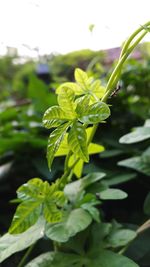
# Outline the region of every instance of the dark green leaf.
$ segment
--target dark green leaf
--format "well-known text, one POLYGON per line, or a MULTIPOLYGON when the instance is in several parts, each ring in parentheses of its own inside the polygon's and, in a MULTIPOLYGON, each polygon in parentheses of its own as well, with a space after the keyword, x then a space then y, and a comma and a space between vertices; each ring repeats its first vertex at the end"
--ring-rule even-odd
POLYGON ((83 230, 88 227, 92 220, 92 219, 88 212, 87 212, 81 208, 73 210, 72 210, 64 220, 63 222, 55 224, 48 224, 46 228, 46 235, 51 239, 58 242, 65 242, 71 237, 75 235, 79 232, 83 230))
POLYGON ((138 267, 138 265, 128 258, 126 257, 115 253, 107 250, 102 250, 98 252, 100 253, 93 253, 90 255, 90 259, 86 266, 87 267, 121 267, 138 267))

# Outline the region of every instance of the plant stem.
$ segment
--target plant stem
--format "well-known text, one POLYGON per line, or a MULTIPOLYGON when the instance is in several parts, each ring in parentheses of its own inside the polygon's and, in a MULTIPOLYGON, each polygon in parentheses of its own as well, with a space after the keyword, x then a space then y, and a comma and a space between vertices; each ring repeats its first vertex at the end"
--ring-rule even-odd
POLYGON ((142 26, 137 29, 127 40, 124 44, 120 55, 120 59, 122 57, 124 53, 126 53, 127 50, 129 46, 135 37, 143 30, 144 30, 143 26, 144 27, 146 27, 150 25, 150 21, 148 22, 142 26))
MULTIPOLYGON (((109 96, 110 96, 114 89, 114 85, 118 82, 121 72, 122 66, 125 61, 131 53, 133 50, 137 45, 143 38, 147 33, 146 29, 145 32, 141 34, 141 36, 137 38, 135 42, 128 48, 127 46, 130 44, 133 39, 133 36, 135 37, 137 34, 136 32, 138 31, 138 33, 142 30, 144 29, 142 28, 140 28, 140 29, 134 32, 134 34, 132 36, 131 41, 129 37, 129 39, 127 43, 124 47, 123 50, 124 52, 122 53, 121 51, 121 56, 113 72, 108 81, 106 89, 106 92, 103 98, 102 99, 103 102, 106 102, 109 96), (114 82, 115 80, 115 84, 114 82), (129 41, 130 40, 130 43, 129 41)), ((150 23, 150 22, 146 24, 149 25, 150 23)))
POLYGON ((34 244, 30 246, 22 258, 19 264, 18 263, 18 267, 24 267, 24 265, 28 257, 32 251, 36 243, 34 243, 34 244))

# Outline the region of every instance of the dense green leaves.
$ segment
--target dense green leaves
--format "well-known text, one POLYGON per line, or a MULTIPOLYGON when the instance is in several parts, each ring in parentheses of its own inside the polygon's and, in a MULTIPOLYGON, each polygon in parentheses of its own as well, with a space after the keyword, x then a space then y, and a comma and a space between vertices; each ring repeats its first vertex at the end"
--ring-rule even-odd
POLYGON ((63 192, 59 190, 59 182, 54 184, 50 186, 48 182, 44 182, 38 178, 34 178, 36 179, 32 179, 25 184, 20 187, 17 192, 18 197, 21 202, 17 208, 16 212, 13 218, 9 231, 12 234, 17 234, 25 231, 34 224, 35 224, 41 214, 43 214, 44 217, 46 221, 51 223, 55 223, 60 221, 62 217, 62 213, 63 213, 61 209, 64 205, 66 203, 66 199, 63 192))
POLYGON ((138 265, 131 260, 126 257, 123 256, 107 250, 101 250, 97 253, 90 255, 86 254, 83 256, 79 256, 78 254, 57 252, 48 252, 44 254, 43 254, 30 262, 30 263, 25 266, 27 267, 74 267, 72 266, 79 267, 83 267, 81 266, 90 267, 121 267, 119 266, 128 267, 138 267, 138 265))
POLYGON ((73 210, 63 219, 65 220, 61 222, 56 224, 48 224, 46 230, 46 235, 51 239, 58 242, 65 242, 71 237, 88 227, 89 224, 91 223, 92 219, 88 212, 81 208, 73 210))
POLYGON ((0 238, 0 262, 1 262, 16 252, 20 251, 24 249, 25 249, 33 244, 38 240, 44 236, 44 231, 45 223, 44 219, 40 218, 39 219, 35 225, 33 226, 28 230, 21 234, 14 235, 10 235, 9 233, 6 234, 0 238))
POLYGON ((67 196, 70 200, 71 201, 75 201, 79 195, 80 195, 83 190, 84 190, 90 185, 104 178, 105 176, 105 174, 103 173, 98 173, 94 172, 96 173, 92 172, 94 173, 89 174, 81 179, 77 181, 70 183, 65 186, 64 191, 67 196))
POLYGON ((89 161, 89 159, 87 147, 87 136, 86 132, 84 128, 81 123, 75 122, 74 122, 73 126, 72 126, 68 136, 68 143, 70 148, 73 152, 76 155, 84 161, 87 162, 89 161))

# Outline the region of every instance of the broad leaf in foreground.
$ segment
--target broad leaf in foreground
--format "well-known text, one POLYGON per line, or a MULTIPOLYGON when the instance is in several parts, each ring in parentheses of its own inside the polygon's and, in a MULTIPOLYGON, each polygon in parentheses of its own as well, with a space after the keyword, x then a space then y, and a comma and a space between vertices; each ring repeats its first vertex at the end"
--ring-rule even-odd
POLYGON ((76 234, 81 231, 87 228, 92 221, 92 219, 88 212, 87 212, 81 208, 77 208, 79 209, 72 210, 66 217, 63 222, 55 224, 48 224, 46 228, 46 233, 47 237, 55 241, 60 242, 64 242, 68 241, 68 239, 76 234))
POLYGON ((33 225, 35 224, 39 217, 41 212, 41 202, 39 201, 40 202, 33 200, 28 200, 23 202, 18 206, 12 221, 11 225, 9 229, 9 233, 14 234, 22 233, 33 225))
POLYGON ((90 267, 122 267, 120 266, 127 267, 138 267, 138 265, 128 258, 124 256, 115 253, 107 250, 101 250, 97 253, 90 255, 87 254, 83 256, 77 255, 79 254, 74 254, 58 252, 48 252, 41 255, 33 260, 24 267, 83 267, 81 266, 90 267))
POLYGON ((25 249, 33 244, 44 236, 45 220, 41 218, 40 218, 35 225, 34 225, 29 229, 23 233, 15 235, 12 235, 8 233, 1 237, 0 240, 0 262, 4 261, 7 258, 13 254, 17 252, 25 249))
POLYGON ((81 258, 79 255, 75 254, 66 253, 58 252, 47 252, 34 259, 24 267, 74 267, 81 267, 82 265, 81 258))

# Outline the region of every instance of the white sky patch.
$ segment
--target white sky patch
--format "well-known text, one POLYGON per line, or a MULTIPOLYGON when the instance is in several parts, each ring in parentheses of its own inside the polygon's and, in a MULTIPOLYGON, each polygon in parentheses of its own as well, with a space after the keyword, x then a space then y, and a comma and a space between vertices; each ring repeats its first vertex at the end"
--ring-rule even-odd
MULTIPOLYGON (((141 25, 150 20, 150 0, 144 0, 140 1, 134 0, 84 0, 0 0, 0 54, 4 52, 6 46, 17 47, 20 54, 24 55, 28 55, 35 52, 29 50, 24 44, 32 48, 38 47, 41 55, 45 53, 49 54, 53 52, 66 53, 75 50, 90 48, 88 49, 98 50, 120 46, 125 39, 137 28, 141 25), (92 34, 89 30, 89 25, 94 24, 95 26, 92 34)), ((150 34, 148 34, 146 40, 150 41, 150 34)))

